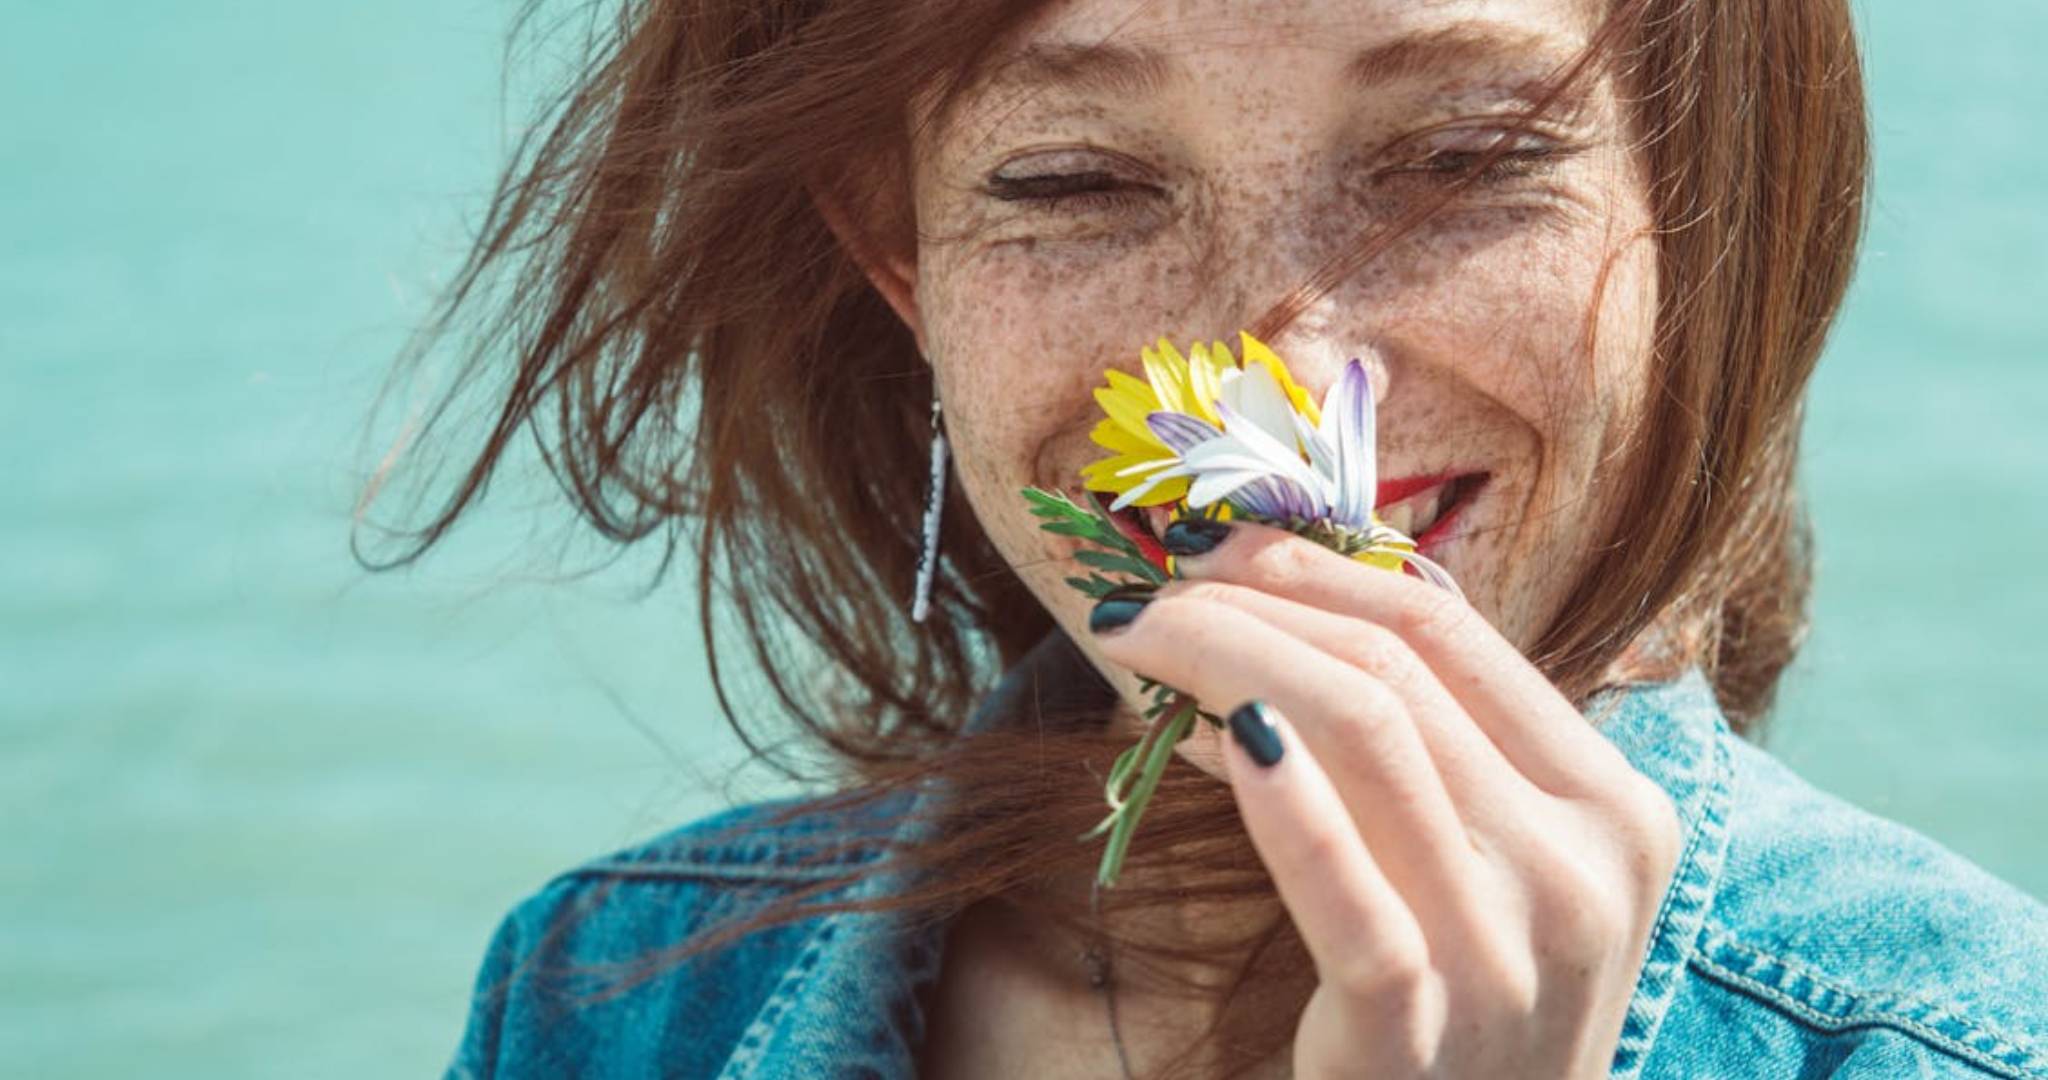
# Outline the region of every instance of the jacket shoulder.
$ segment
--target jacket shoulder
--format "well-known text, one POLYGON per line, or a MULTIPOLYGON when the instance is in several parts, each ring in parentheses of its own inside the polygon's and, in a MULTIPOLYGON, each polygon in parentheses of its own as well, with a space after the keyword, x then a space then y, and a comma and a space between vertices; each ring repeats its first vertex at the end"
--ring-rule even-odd
POLYGON ((1818 789, 1764 749, 1730 736, 1733 776, 1726 863, 1689 967, 1710 985, 1701 994, 1733 996, 1721 1006, 1768 1012, 1809 1058, 1818 1050, 1840 1057, 1846 1075, 1897 1075, 1889 1069, 1909 1059, 1936 1075, 2048 1076, 2048 907, 1924 834, 1818 789), (1877 1073, 1853 1068, 1859 1059, 1884 1066, 1877 1073))
POLYGON ((485 950, 460 1043, 446 1075, 452 1078, 488 1077, 710 1075, 741 1030, 813 930, 807 921, 784 923, 685 956, 682 943, 791 890, 845 873, 876 853, 874 848, 844 842, 859 822, 850 815, 820 812, 812 799, 792 797, 733 806, 562 871, 518 902, 502 917, 485 950))

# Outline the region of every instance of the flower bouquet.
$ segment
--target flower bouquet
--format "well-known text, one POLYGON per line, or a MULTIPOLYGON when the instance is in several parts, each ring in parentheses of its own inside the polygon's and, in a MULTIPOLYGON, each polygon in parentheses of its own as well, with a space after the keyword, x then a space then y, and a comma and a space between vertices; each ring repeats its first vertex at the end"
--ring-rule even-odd
MULTIPOLYGON (((1405 567, 1455 593, 1458 587, 1443 568, 1419 553, 1415 541, 1376 517, 1375 412, 1370 380, 1361 359, 1350 359, 1319 405, 1297 384, 1279 356, 1248 333, 1241 333, 1241 352, 1235 356, 1224 342, 1194 343, 1185 357, 1166 339, 1141 350, 1145 379, 1112 369, 1094 395, 1105 415, 1090 432, 1093 441, 1111 453, 1082 469, 1087 505, 1033 486, 1022 491, 1044 530, 1084 541, 1076 557, 1090 572, 1066 582, 1097 601, 1113 590, 1155 588, 1176 576, 1174 560, 1157 539, 1171 521, 1190 516, 1249 520, 1280 527, 1367 564, 1399 573, 1405 567), (1115 495, 1105 506, 1099 494, 1115 495)), ((1199 718, 1220 729, 1221 720, 1183 693, 1140 676, 1150 698, 1145 735, 1115 759, 1105 784, 1108 813, 1082 840, 1109 835, 1096 880, 1105 888, 1116 882, 1139 820, 1176 746, 1199 718)))

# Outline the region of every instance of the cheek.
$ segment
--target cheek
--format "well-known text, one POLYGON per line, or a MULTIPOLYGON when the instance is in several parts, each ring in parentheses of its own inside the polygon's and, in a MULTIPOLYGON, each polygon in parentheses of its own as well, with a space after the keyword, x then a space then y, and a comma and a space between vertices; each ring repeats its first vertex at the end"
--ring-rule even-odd
POLYGON ((1602 385, 1589 353, 1590 304, 1607 250, 1603 238, 1574 228, 1509 217, 1486 220, 1451 219, 1435 226, 1412 242, 1408 257, 1390 269, 1383 296, 1376 299, 1389 337, 1414 341, 1417 361, 1447 366, 1458 379, 1550 437, 1571 413, 1598 399, 1602 385))
POLYGON ((920 307, 947 416, 957 422, 955 441, 964 472, 973 472, 975 483, 1036 484, 1049 487, 1071 486, 1080 465, 1099 454, 1086 435, 1100 415, 1092 397, 1106 367, 1128 367, 1134 344, 1154 337, 1181 316, 1165 298, 1178 291, 1172 269, 1153 271, 1131 254, 1120 256, 1107 245, 1054 246, 1018 243, 984 248, 936 248, 920 256, 920 307))

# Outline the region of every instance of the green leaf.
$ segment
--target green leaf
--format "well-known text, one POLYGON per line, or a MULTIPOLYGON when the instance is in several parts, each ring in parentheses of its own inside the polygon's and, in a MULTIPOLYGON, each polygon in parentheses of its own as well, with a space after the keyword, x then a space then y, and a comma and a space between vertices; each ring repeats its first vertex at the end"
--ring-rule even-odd
POLYGON ((1158 568, 1143 559, 1127 555, 1084 549, 1075 553, 1076 559, 1086 565, 1103 570, 1134 575, 1156 583, 1163 583, 1164 578, 1158 568))
POLYGON ((1069 577, 1064 579, 1067 584, 1091 599, 1098 600, 1113 590, 1131 583, 1114 581, 1092 572, 1087 578, 1069 577))

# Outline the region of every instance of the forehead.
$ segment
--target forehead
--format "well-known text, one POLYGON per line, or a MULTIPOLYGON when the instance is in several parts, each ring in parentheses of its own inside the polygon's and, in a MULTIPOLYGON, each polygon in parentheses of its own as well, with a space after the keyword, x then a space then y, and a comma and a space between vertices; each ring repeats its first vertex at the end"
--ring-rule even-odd
POLYGON ((1524 89, 1571 60, 1594 32, 1601 0, 1067 0, 1041 10, 994 56, 979 80, 984 99, 1021 93, 1125 101, 1147 100, 1193 89, 1252 91, 1291 82, 1340 83, 1344 89, 1368 90, 1392 84, 1494 78, 1524 89))

